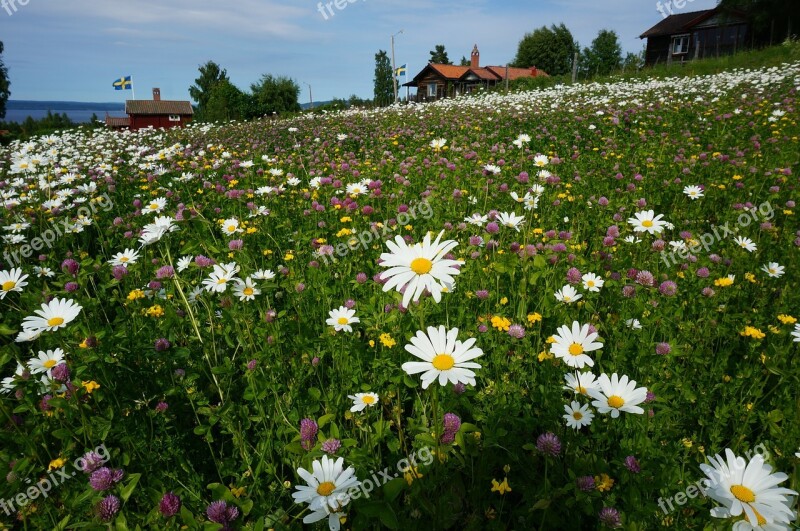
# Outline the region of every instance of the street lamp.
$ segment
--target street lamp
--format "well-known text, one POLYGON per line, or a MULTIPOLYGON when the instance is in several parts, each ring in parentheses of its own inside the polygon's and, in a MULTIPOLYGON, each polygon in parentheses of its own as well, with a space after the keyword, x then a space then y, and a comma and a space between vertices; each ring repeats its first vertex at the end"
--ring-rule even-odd
POLYGON ((302 82, 308 86, 309 90, 310 109, 313 110, 314 106, 313 107, 312 89, 310 84, 306 82, 302 82))
POLYGON ((391 40, 392 66, 393 93, 394 97, 394 102, 397 103, 398 93, 397 81, 395 60, 394 45, 394 37, 405 32, 401 29, 400 31, 392 35, 391 40))

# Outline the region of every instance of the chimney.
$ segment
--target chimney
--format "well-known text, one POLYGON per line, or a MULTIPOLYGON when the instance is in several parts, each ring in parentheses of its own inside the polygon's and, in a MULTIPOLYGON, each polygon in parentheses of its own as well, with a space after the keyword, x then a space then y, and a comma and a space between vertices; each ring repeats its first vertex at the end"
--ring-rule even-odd
POLYGON ((536 67, 537 66, 533 66, 531 67, 530 68, 531 76, 533 77, 537 77, 538 75, 538 71, 536 67))
POLYGON ((153 100, 155 101, 159 101, 161 100, 160 93, 160 89, 158 88, 153 88, 153 100))
POLYGON ((477 44, 475 44, 473 49, 471 53, 471 63, 470 67, 473 68, 479 68, 479 60, 480 54, 478 50, 477 44))

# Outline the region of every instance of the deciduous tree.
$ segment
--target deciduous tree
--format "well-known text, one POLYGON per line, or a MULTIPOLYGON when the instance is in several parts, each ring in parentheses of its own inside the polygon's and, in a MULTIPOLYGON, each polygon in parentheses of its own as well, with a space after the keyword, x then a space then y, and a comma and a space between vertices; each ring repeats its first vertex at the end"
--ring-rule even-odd
POLYGON ((524 68, 535 66, 553 76, 567 75, 571 71, 574 54, 579 49, 569 29, 562 22, 558 27, 554 24, 549 28, 544 26, 525 35, 519 44, 517 54, 513 62, 514 66, 524 68))

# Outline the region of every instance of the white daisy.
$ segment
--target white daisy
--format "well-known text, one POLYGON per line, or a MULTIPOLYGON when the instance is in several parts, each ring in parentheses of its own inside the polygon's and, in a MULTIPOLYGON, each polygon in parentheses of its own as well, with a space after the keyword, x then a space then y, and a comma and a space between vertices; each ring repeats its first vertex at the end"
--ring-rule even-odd
POLYGON ((519 232, 519 225, 525 222, 524 216, 518 216, 514 213, 503 212, 498 214, 497 219, 500 224, 506 227, 511 228, 519 232))
POLYGON ((470 369, 481 368, 479 364, 469 361, 483 355, 483 351, 479 348, 473 346, 476 342, 475 338, 470 338, 463 342, 457 339, 458 329, 454 328, 447 331, 441 324, 438 328, 428 327, 427 334, 420 330, 411 339, 409 344, 405 345, 405 350, 424 361, 420 362, 407 362, 402 365, 402 369, 410 375, 422 373, 421 379, 423 390, 438 378, 439 384, 443 386, 448 382, 475 385, 475 373, 470 369))
POLYGON ((54 331, 65 326, 76 318, 82 309, 81 306, 69 299, 64 299, 54 298, 48 303, 43 303, 40 309, 33 312, 37 315, 25 317, 22 323, 23 329, 27 331, 54 331))
POLYGON ((156 214, 160 213, 165 209, 167 202, 167 198, 155 198, 148 204, 142 208, 142 214, 156 214))
POLYGON ((765 272, 772 278, 780 278, 784 273, 786 267, 782 266, 775 262, 770 262, 762 266, 761 269, 765 272))
POLYGON ((581 279, 582 279, 584 289, 593 292, 599 292, 604 284, 604 280, 595 274, 593 273, 587 273, 582 275, 581 279))
POLYGON ((177 264, 177 271, 182 272, 186 270, 190 265, 194 259, 194 257, 190 255, 188 256, 184 256, 178 259, 177 264))
POLYGON ((126 267, 130 264, 136 264, 139 257, 139 253, 135 250, 126 248, 125 251, 118 253, 113 256, 111 260, 107 262, 113 266, 124 266, 126 267))
POLYGON ((501 168, 499 166, 491 164, 486 164, 484 167, 484 171, 493 175, 497 175, 501 172, 501 168))
POLYGON ((23 365, 17 362, 17 367, 13 376, 7 377, 3 379, 0 383, 0 393, 7 394, 14 390, 16 386, 17 380, 24 375, 26 369, 23 365))
POLYGON ((798 492, 776 486, 789 478, 786 474, 772 471, 772 467, 765 463, 762 455, 756 453, 748 463, 744 458, 735 455, 732 450, 725 448, 726 459, 719 455, 707 457, 711 466, 701 463, 700 468, 707 475, 709 484, 707 495, 723 505, 711 509, 711 515, 718 518, 735 518, 743 515, 750 529, 769 529, 770 524, 787 524, 796 518, 791 508, 793 504, 792 496, 797 496, 798 492))
POLYGON ((470 224, 478 226, 482 226, 487 223, 489 217, 476 213, 471 216, 464 218, 464 221, 470 224))
POLYGON ((691 186, 687 186, 683 189, 683 193, 687 195, 690 199, 695 200, 704 196, 702 188, 698 186, 694 185, 689 185, 691 186))
POLYGON ((338 307, 340 308, 329 311, 329 317, 326 321, 326 324, 333 326, 335 331, 339 331, 352 332, 352 327, 349 325, 360 322, 359 318, 355 316, 355 310, 342 306, 338 307))
POLYGON ((590 372, 581 372, 576 371, 565 373, 564 377, 566 385, 562 387, 565 390, 569 390, 583 395, 588 397, 588 390, 596 388, 596 376, 590 372))
POLYGON ((379 398, 377 394, 370 392, 366 393, 357 393, 354 395, 348 395, 348 398, 353 399, 353 405, 350 410, 352 412, 358 412, 362 411, 367 407, 375 406, 378 402, 379 398))
POLYGON ((564 405, 565 414, 562 416, 566 421, 568 427, 573 428, 577 430, 585 426, 590 425, 594 417, 594 413, 589 408, 587 404, 582 405, 576 401, 572 401, 570 405, 564 405))
POLYGON ((157 242, 166 234, 178 230, 178 226, 174 224, 175 219, 168 216, 157 216, 152 223, 145 225, 140 236, 139 241, 143 247, 157 242))
POLYGON ((604 372, 597 380, 597 386, 593 389, 588 391, 590 397, 594 399, 592 405, 601 413, 610 413, 612 418, 618 418, 621 411, 640 414, 644 413, 643 409, 637 405, 645 401, 647 394, 647 389, 643 387, 636 388, 636 381, 630 380, 626 374, 619 378, 615 372, 610 378, 604 372))
POLYGON ((13 268, 8 271, 0 271, 0 300, 4 299, 7 294, 11 292, 22 292, 22 288, 29 284, 24 280, 28 278, 28 274, 23 274, 21 268, 13 268))
POLYGON ((582 325, 575 320, 570 327, 563 325, 557 329, 557 333, 553 337, 554 341, 550 347, 550 352, 556 357, 562 359, 568 366, 581 369, 585 366, 593 367, 594 362, 586 353, 601 349, 603 344, 594 340, 599 338, 597 332, 590 332, 588 323, 582 325))
POLYGON ((436 150, 440 150, 444 147, 447 142, 447 140, 443 138, 436 138, 438 139, 433 139, 430 143, 430 147, 431 147, 436 150))
POLYGON ((534 164, 538 167, 543 167, 547 165, 548 165, 549 161, 548 157, 544 155, 538 155, 534 157, 534 164))
POLYGON ((734 238, 735 243, 741 247, 749 252, 753 252, 757 250, 756 244, 750 239, 745 237, 738 236, 734 238))
POLYGON ((633 227, 634 232, 647 232, 650 234, 657 234, 662 232, 666 225, 666 221, 662 220, 663 216, 662 214, 655 215, 653 210, 636 212, 633 217, 627 220, 633 227))
POLYGON ((214 265, 214 269, 207 278, 201 282, 207 291, 217 293, 222 293, 226 291, 228 283, 234 280, 235 272, 228 271, 228 269, 218 265, 214 265))
POLYGON ((563 286, 560 290, 556 291, 554 295, 557 300, 566 304, 572 303, 582 298, 582 295, 577 292, 571 285, 568 284, 563 286))
POLYGON ((790 334, 793 338, 793 342, 800 342, 800 323, 796 323, 794 330, 790 334))
POLYGON ((65 354, 63 350, 59 348, 54 349, 56 350, 39 351, 38 356, 30 359, 27 363, 29 369, 32 374, 47 373, 48 375, 51 373, 51 369, 63 361, 65 354))
POLYGON ((454 275, 459 275, 458 265, 463 264, 460 260, 445 259, 444 256, 458 244, 452 240, 439 241, 445 231, 441 231, 435 240, 431 244, 430 233, 426 234, 422 242, 408 246, 401 236, 397 235, 394 242, 388 240, 386 244, 391 252, 380 254, 381 265, 390 268, 380 274, 380 278, 387 281, 382 288, 384 292, 395 289, 399 292, 405 288, 402 304, 407 308, 411 301, 418 301, 426 288, 437 303, 441 301, 442 283, 454 284, 454 275))
POLYGON ((222 224, 222 230, 225 234, 232 235, 243 232, 243 230, 239 226, 239 221, 235 218, 229 218, 224 220, 222 224))
POLYGON ((272 271, 268 269, 266 270, 262 269, 258 270, 252 274, 252 278, 260 280, 270 280, 275 278, 276 274, 272 271))
MULTIPOLYGON (((325 455, 321 459, 312 462, 312 472, 299 467, 296 472, 308 485, 295 485, 296 491, 291 494, 296 503, 308 503, 311 511, 317 512, 323 509, 325 512, 336 511, 350 502, 348 491, 353 487, 357 487, 360 483, 354 476, 356 470, 352 467, 343 470, 343 457, 334 460, 325 455)), ((304 517, 304 524, 319 520, 318 515, 311 514, 304 517)))
POLYGON ((632 318, 633 319, 628 319, 625 321, 625 325, 630 328, 634 330, 638 330, 642 329, 641 323, 638 319, 632 318))
POLYGON ((239 279, 234 279, 235 283, 233 290, 235 296, 239 297, 240 301, 253 301, 257 295, 261 294, 260 290, 253 282, 252 277, 247 277, 243 280, 239 279))

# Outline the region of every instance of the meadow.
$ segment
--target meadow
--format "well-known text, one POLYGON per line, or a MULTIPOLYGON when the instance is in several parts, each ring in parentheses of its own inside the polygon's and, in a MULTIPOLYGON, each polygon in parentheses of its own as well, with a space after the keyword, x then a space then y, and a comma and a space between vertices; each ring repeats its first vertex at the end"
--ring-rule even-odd
POLYGON ((787 529, 796 509, 800 458, 800 332, 798 186, 800 61, 714 75, 564 86, 506 95, 495 93, 435 103, 302 116, 283 120, 191 126, 183 130, 130 132, 72 131, 11 145, 0 150, 0 250, 0 406, 2 410, 0 528, 19 529, 658 529, 787 529))

